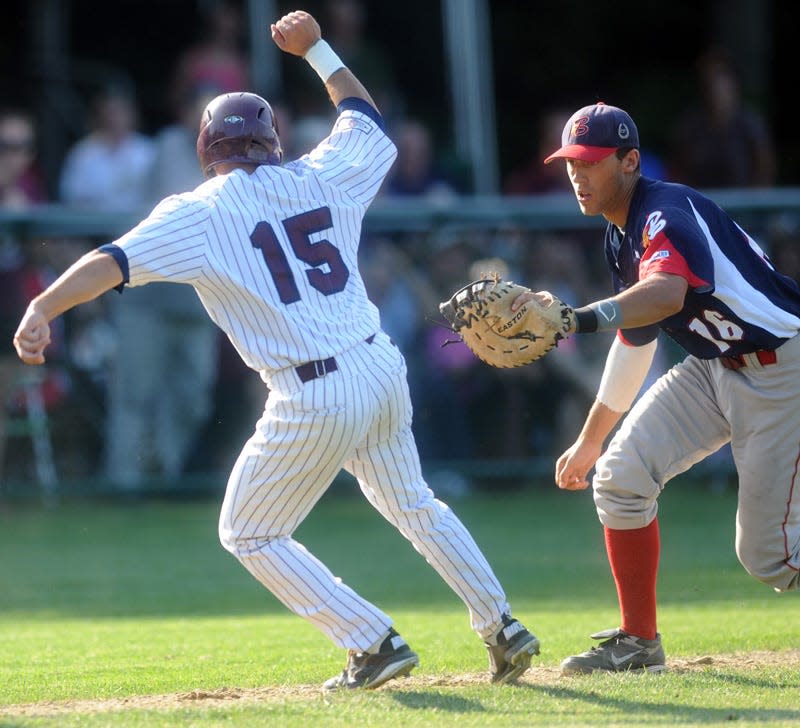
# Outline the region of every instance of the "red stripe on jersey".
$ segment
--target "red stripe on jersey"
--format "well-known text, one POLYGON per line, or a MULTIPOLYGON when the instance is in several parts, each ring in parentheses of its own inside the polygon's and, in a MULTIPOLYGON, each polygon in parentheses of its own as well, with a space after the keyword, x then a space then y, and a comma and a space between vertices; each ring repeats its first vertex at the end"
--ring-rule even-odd
POLYGON ((666 273, 683 277, 688 283, 691 288, 708 287, 710 283, 696 276, 691 270, 684 257, 676 249, 667 236, 660 232, 649 244, 639 264, 639 280, 643 280, 657 273, 666 273))

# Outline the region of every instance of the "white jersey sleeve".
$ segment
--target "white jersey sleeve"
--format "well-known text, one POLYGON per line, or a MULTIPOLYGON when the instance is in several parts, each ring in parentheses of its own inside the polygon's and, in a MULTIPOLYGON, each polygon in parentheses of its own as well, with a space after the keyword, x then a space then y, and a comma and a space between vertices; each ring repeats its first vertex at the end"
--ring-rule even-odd
POLYGON ((375 122, 366 114, 353 110, 346 110, 339 115, 330 134, 308 154, 287 166, 299 172, 304 168, 310 170, 323 181, 335 187, 355 201, 363 205, 370 205, 397 155, 396 147, 375 122))
POLYGON ((190 193, 168 197, 156 206, 149 216, 115 242, 124 250, 130 267, 128 285, 135 286, 158 281, 192 284, 201 277, 204 265, 208 222, 211 210, 205 200, 190 193))

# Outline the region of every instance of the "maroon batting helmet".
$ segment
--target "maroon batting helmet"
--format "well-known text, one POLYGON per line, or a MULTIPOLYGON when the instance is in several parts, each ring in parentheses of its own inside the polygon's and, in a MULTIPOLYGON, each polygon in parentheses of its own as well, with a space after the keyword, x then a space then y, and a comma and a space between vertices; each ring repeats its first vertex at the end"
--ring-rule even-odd
POLYGON ((246 163, 276 165, 281 164, 283 153, 274 112, 266 100, 256 94, 244 92, 236 92, 219 95, 207 105, 202 115, 196 146, 197 155, 204 174, 207 178, 214 176, 214 167, 221 163, 246 163))

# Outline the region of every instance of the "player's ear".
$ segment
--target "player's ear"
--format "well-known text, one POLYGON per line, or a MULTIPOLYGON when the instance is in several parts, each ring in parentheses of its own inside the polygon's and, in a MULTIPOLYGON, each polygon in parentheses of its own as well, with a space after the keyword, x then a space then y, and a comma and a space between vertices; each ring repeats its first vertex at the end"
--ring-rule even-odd
POLYGON ((632 148, 627 152, 622 160, 623 172, 631 173, 640 167, 640 153, 638 149, 632 148))

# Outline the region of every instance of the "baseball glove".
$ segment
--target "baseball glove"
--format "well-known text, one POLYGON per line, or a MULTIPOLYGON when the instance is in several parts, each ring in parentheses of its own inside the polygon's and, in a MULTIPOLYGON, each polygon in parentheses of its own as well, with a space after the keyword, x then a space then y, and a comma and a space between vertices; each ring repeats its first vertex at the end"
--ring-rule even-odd
POLYGON ((506 368, 522 366, 541 358, 574 330, 574 313, 572 308, 547 291, 537 293, 537 298, 527 301, 516 311, 511 311, 511 305, 518 296, 530 289, 512 282, 503 280, 495 274, 468 284, 454 293, 449 300, 441 303, 439 309, 452 328, 477 357, 492 366, 506 368))

